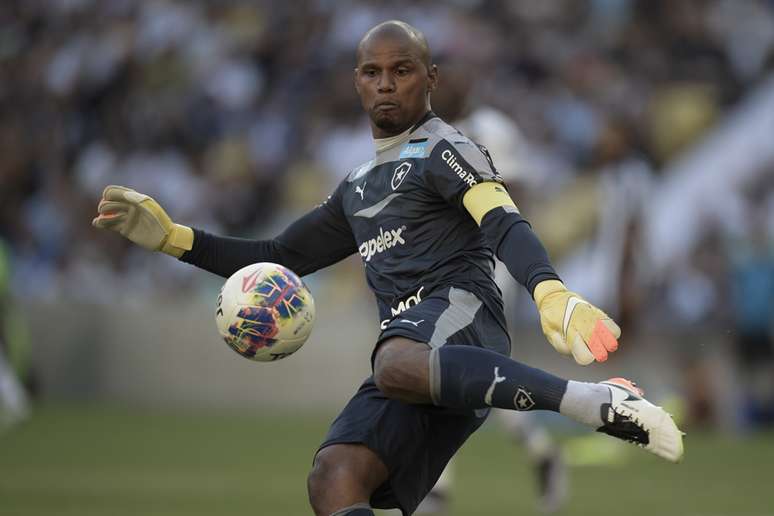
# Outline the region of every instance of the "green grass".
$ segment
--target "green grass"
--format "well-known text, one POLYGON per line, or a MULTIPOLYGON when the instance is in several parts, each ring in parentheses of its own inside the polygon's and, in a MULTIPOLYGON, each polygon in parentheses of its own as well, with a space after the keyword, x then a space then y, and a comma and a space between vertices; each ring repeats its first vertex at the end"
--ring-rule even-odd
MULTIPOLYGON (((52 515, 105 516, 142 515, 150 516, 247 515, 291 516, 312 514, 306 502, 305 478, 312 456, 333 415, 284 414, 174 413, 99 407, 56 407, 39 408, 32 419, 0 437, 0 514, 4 516, 52 515)), ((610 465, 576 467, 571 470, 571 499, 565 515, 688 516, 774 516, 774 434, 734 441, 711 435, 690 435, 686 442, 687 457, 683 465, 668 465, 632 447, 626 448, 622 461, 610 465)), ((522 450, 507 444, 507 438, 494 428, 481 430, 463 449, 456 469, 455 516, 534 515, 534 485, 522 450)))

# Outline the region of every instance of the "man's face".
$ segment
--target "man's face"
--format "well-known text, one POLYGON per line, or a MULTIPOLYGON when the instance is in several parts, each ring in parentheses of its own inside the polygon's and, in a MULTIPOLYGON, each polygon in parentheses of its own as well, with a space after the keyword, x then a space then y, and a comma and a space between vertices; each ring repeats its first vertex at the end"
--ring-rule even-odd
POLYGON ((382 138, 398 134, 408 129, 420 119, 429 108, 428 93, 435 89, 437 81, 437 72, 434 65, 429 70, 422 60, 417 50, 410 40, 382 37, 370 41, 361 49, 355 74, 355 87, 361 99, 361 103, 370 118, 375 138, 382 138))

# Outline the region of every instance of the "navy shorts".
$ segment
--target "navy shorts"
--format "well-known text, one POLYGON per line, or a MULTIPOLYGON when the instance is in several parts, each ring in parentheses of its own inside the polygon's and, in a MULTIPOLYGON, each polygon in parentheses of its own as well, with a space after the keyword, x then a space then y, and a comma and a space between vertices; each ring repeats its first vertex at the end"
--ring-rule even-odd
MULTIPOLYGON (((399 508, 405 516, 411 514, 434 485, 448 462, 468 437, 482 425, 488 414, 488 410, 463 411, 429 405, 409 404, 386 398, 376 386, 372 377, 368 377, 333 423, 320 449, 335 444, 363 444, 376 453, 388 468, 389 479, 373 493, 370 504, 378 509, 399 508)), ((380 336, 377 345, 390 337, 402 336, 437 347, 445 345, 471 345, 489 348, 504 354, 510 352, 510 341, 508 335, 485 306, 469 292, 451 287, 434 292, 414 306, 393 318, 380 336)))

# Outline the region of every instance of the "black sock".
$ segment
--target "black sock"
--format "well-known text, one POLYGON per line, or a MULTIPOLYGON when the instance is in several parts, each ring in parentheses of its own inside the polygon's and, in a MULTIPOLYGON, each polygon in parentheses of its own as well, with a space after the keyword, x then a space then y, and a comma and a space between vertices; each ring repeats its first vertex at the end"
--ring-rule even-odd
POLYGON ((568 381, 541 370, 527 366, 495 352, 474 346, 448 345, 431 350, 430 361, 430 390, 433 401, 436 405, 462 409, 481 409, 489 406, 506 409, 527 410, 547 410, 558 412, 561 401, 567 387, 568 381))
POLYGON ((333 513, 331 516, 375 516, 375 514, 367 503, 361 503, 340 510, 333 513))

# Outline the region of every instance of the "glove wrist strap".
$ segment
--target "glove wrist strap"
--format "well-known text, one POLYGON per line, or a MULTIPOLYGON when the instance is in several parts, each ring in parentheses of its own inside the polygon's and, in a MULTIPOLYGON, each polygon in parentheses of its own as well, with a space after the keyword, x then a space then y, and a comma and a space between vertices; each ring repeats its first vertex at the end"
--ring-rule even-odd
POLYGON ((540 282, 535 288, 534 293, 534 297, 536 304, 539 308, 544 299, 551 294, 557 292, 567 291, 567 289, 563 283, 558 280, 552 279, 540 282))
POLYGON ((175 223, 166 241, 162 246, 161 251, 174 257, 179 258, 187 251, 191 250, 193 246, 194 236, 193 230, 189 227, 175 223))

